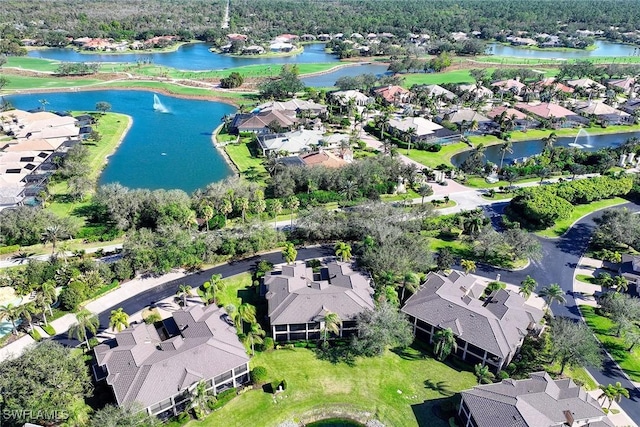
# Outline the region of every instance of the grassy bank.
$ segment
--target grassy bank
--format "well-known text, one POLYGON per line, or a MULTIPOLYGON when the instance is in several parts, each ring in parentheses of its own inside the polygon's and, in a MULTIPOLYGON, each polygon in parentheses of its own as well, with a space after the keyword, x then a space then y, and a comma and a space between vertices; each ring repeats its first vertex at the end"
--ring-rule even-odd
POLYGON ((33 90, 42 89, 46 90, 57 89, 65 89, 77 87, 82 87, 96 84, 101 82, 101 80, 90 78, 67 78, 55 77, 48 75, 41 77, 22 76, 6 73, 2 75, 9 81, 3 89, 4 92, 8 91, 29 90, 33 90))
POLYGON ((438 152, 430 152, 422 150, 411 149, 407 155, 407 150, 403 149, 399 151, 401 154, 405 155, 411 159, 420 163, 428 167, 434 168, 441 164, 450 164, 451 157, 467 148, 469 148, 467 144, 460 142, 441 146, 443 148, 438 152))
POLYGON ((227 145, 223 148, 242 176, 247 179, 254 182, 259 181, 264 181, 269 175, 266 170, 261 159, 252 157, 247 143, 239 142, 241 143, 227 145))
MULTIPOLYGON (((118 145, 125 136, 125 132, 131 124, 131 118, 127 115, 115 113, 107 113, 104 115, 99 115, 98 122, 93 128, 99 132, 102 137, 99 142, 86 142, 84 145, 88 148, 89 154, 89 159, 88 163, 90 171, 87 177, 92 181, 96 182, 106 162, 107 157, 115 152, 118 145)), ((62 181, 48 186, 52 201, 48 204, 47 209, 60 216, 68 216, 75 219, 80 226, 84 225, 84 218, 76 213, 83 207, 88 205, 90 196, 86 197, 84 201, 70 200, 68 196, 68 188, 67 181, 62 181)), ((79 114, 79 112, 74 112, 74 114, 79 114)))
POLYGON ((634 381, 640 381, 640 346, 636 346, 630 353, 628 350, 629 346, 625 343, 623 338, 615 337, 615 324, 611 319, 597 314, 595 308, 590 306, 581 305, 579 308, 586 322, 591 328, 600 342, 613 358, 628 375, 634 381))
POLYGON ((38 58, 34 58, 25 56, 8 56, 6 64, 3 66, 6 68, 14 68, 44 72, 54 72, 57 70, 60 63, 56 61, 38 58))
POLYGON ((557 222, 554 226, 541 231, 536 232, 537 235, 544 237, 553 238, 562 236, 571 226, 575 222, 582 217, 598 210, 628 202, 628 200, 618 197, 602 200, 582 205, 575 205, 572 213, 569 218, 557 222))

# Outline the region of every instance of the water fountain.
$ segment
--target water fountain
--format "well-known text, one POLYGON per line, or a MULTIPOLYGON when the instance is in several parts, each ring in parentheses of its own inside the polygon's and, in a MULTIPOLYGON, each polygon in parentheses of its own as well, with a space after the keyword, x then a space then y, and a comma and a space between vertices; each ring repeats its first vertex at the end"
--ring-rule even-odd
POLYGON ((154 110, 163 113, 169 113, 169 111, 162 103, 159 98, 156 94, 154 94, 154 98, 153 107, 154 110))
POLYGON ((594 147, 590 144, 590 136, 586 130, 584 129, 580 129, 573 143, 569 143, 568 146, 578 148, 590 148, 594 147), (581 136, 585 136, 586 138, 586 143, 581 144, 577 142, 581 136))

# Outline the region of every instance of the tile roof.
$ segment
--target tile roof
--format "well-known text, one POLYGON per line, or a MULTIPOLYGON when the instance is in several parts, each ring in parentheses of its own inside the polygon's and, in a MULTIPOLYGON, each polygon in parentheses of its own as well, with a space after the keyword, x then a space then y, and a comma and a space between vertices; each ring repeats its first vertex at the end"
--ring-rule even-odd
POLYGON ((557 104, 551 103, 542 103, 535 105, 524 103, 518 103, 514 106, 521 110, 527 111, 540 117, 548 119, 552 117, 559 118, 572 116, 576 116, 576 113, 561 106, 557 104))
POLYGON ((443 329, 449 327, 461 339, 500 357, 506 357, 514 352, 532 325, 538 323, 543 317, 543 312, 526 304, 523 297, 511 291, 501 289, 493 293, 483 301, 478 298, 483 295, 485 286, 473 277, 454 270, 449 276, 431 272, 427 276, 426 280, 419 290, 407 300, 402 311, 427 323, 443 329))
POLYGON ((472 109, 468 108, 463 108, 451 113, 450 116, 449 121, 453 123, 459 123, 463 121, 470 122, 475 121, 479 123, 487 122, 491 122, 491 119, 479 113, 472 109))
POLYGON ((506 111, 506 116, 509 118, 513 116, 517 119, 523 120, 527 118, 526 114, 516 109, 503 106, 497 106, 487 113, 487 117, 494 119, 499 116, 506 111))
POLYGON ((382 97, 386 102, 393 103, 398 101, 403 102, 405 98, 412 93, 408 90, 396 85, 391 85, 376 89, 375 88, 374 92, 382 97))
POLYGON ((520 380, 506 379, 499 383, 479 386, 461 392, 462 398, 473 417, 479 427, 549 427, 565 425, 582 425, 587 427, 606 426, 613 426, 612 422, 608 419, 596 401, 570 379, 553 380, 545 371, 530 374, 530 379, 520 380), (575 420, 577 424, 568 421, 575 420), (586 420, 591 420, 587 425, 586 420))
POLYGON ((275 121, 281 126, 286 128, 294 125, 298 120, 294 117, 290 117, 282 111, 274 110, 246 115, 239 115, 237 119, 234 119, 234 123, 232 126, 237 128, 241 131, 244 129, 259 129, 268 127, 271 123, 275 121))
POLYGON ((389 126, 400 131, 405 132, 412 128, 416 130, 416 135, 421 136, 433 134, 438 130, 443 129, 441 125, 421 117, 408 117, 400 119, 389 119, 389 126))
POLYGON ((580 113, 598 115, 604 115, 619 116, 628 117, 629 114, 606 104, 602 102, 587 102, 589 103, 584 103, 575 107, 576 112, 580 113))
POLYGON ((105 366, 108 374, 107 383, 112 386, 117 403, 121 404, 136 401, 147 407, 164 400, 174 395, 202 379, 210 379, 245 363, 249 360, 244 347, 238 339, 235 328, 228 322, 226 311, 213 305, 205 307, 195 306, 174 312, 173 319, 181 333, 162 342, 154 325, 139 324, 129 328, 117 334, 114 340, 95 347, 96 360, 99 366, 105 366))
POLYGON ((372 310, 374 306, 373 299, 373 290, 369 283, 369 279, 362 274, 353 270, 350 264, 338 261, 332 261, 320 269, 319 273, 315 274, 304 262, 297 262, 292 265, 286 265, 266 275, 264 281, 267 291, 266 296, 268 303, 268 314, 271 325, 316 322, 326 310, 338 314, 342 321, 354 320, 357 314, 367 309, 372 310))

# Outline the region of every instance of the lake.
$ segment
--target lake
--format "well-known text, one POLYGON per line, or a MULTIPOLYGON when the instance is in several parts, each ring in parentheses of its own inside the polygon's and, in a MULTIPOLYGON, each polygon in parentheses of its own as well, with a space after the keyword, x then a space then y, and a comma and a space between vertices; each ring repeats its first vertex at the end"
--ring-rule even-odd
MULTIPOLYGON (((580 145, 579 149, 587 151, 596 151, 599 149, 607 147, 615 147, 622 144, 628 139, 634 137, 640 137, 640 132, 628 132, 630 133, 599 135, 592 135, 587 137, 583 135, 577 139, 574 137, 562 137, 558 138, 554 146, 568 147, 572 144, 576 143, 580 145)), ((515 159, 521 159, 525 157, 530 157, 543 151, 544 147, 544 143, 540 140, 513 142, 513 153, 505 153, 504 165, 512 164, 515 159)), ((486 147, 485 156, 485 160, 499 165, 501 159, 500 144, 486 147)), ((471 150, 454 155, 451 159, 451 163, 455 166, 459 166, 470 156, 471 150)))
POLYGON ((385 74, 387 72, 388 66, 387 65, 373 64, 364 64, 344 67, 331 72, 301 79, 305 85, 313 87, 333 87, 338 78, 347 76, 350 77, 355 77, 364 74, 372 74, 378 76, 385 74))
POLYGON ((216 70, 258 64, 314 63, 339 62, 338 56, 324 52, 326 44, 322 43, 313 43, 304 46, 304 50, 301 54, 285 57, 237 57, 209 52, 211 45, 206 43, 190 43, 180 46, 176 51, 168 52, 142 53, 136 54, 115 54, 81 53, 74 49, 66 48, 54 48, 29 51, 27 56, 67 62, 113 62, 117 63, 128 62, 149 61, 154 64, 175 68, 181 70, 216 70))
POLYGON ((559 51, 540 49, 532 49, 496 43, 492 43, 488 44, 487 54, 488 53, 498 56, 506 56, 539 59, 583 59, 591 57, 617 57, 640 56, 640 49, 636 46, 605 41, 597 40, 595 43, 596 49, 592 50, 581 50, 559 51))
POLYGON ((145 91, 110 90, 96 91, 66 92, 5 96, 16 108, 26 110, 40 107, 39 99, 48 100, 47 110, 56 111, 85 110, 94 111, 97 102, 105 101, 111 104, 113 112, 128 114, 133 118, 133 125, 115 154, 111 157, 99 180, 99 184, 118 182, 130 188, 167 189, 181 189, 189 193, 210 183, 224 179, 233 173, 211 141, 212 131, 221 123, 222 116, 236 112, 235 108, 227 104, 201 100, 183 99, 159 95, 159 99, 168 112, 164 113, 153 110, 154 93, 145 91))

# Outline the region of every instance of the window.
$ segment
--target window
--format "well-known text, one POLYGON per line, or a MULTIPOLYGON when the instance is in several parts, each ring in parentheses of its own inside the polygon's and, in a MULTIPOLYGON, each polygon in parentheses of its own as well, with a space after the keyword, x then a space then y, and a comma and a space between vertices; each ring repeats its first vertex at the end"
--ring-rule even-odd
POLYGON ((306 324, 304 323, 302 324, 291 324, 290 326, 290 330, 293 331, 302 331, 306 330, 306 324))
POLYGON ((320 325, 319 322, 316 322, 312 323, 308 323, 308 329, 311 330, 316 329, 320 329, 320 325))
POLYGON ((235 376, 237 376, 240 374, 247 372, 247 365, 245 364, 241 366, 235 368, 234 371, 235 376))
POLYGON ((230 370, 220 375, 215 377, 214 380, 215 384, 220 384, 232 378, 233 376, 232 371, 230 370))
POLYGON ((275 331, 280 332, 286 332, 287 330, 287 325, 275 325, 275 331))

